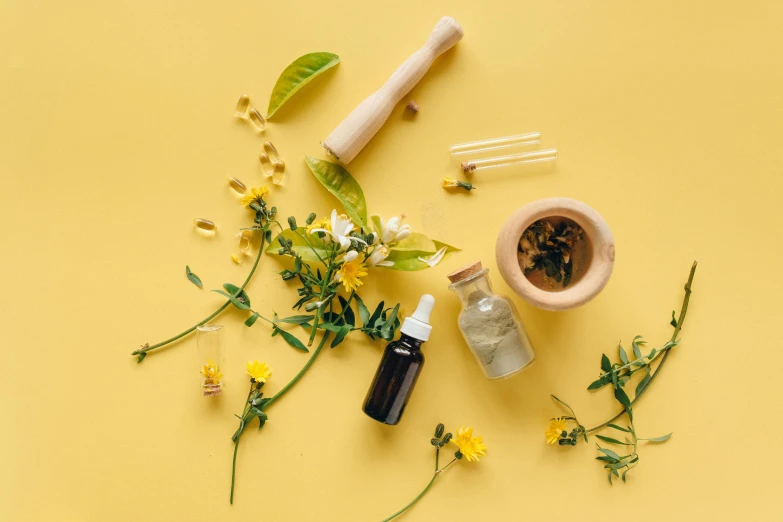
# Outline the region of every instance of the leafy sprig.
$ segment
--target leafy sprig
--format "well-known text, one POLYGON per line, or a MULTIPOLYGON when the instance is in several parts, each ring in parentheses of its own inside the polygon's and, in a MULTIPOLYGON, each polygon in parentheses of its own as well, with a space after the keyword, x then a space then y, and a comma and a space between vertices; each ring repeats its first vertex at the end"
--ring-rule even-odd
POLYGON ((684 288, 685 294, 679 317, 672 311, 674 331, 669 341, 659 348, 653 348, 646 355, 642 351, 646 344, 641 336, 636 336, 631 343, 633 360, 620 343, 618 347, 619 362, 612 363, 607 354, 602 354, 600 365, 601 371, 599 378, 588 386, 588 390, 595 390, 607 385, 612 385, 615 398, 623 408, 619 413, 600 425, 587 429, 578 421, 572 407, 553 395, 552 399, 570 411, 571 416, 552 419, 554 429, 560 430, 558 422, 562 420, 574 422, 577 426, 569 433, 565 430, 558 436, 553 434, 552 442, 557 441, 560 446, 575 446, 580 436, 587 442, 588 434, 607 428, 624 433, 622 441, 617 438, 596 434, 597 439, 610 444, 631 447, 631 452, 623 456, 610 449, 598 446, 598 451, 602 454, 595 458, 602 462, 608 473, 609 482, 612 483, 612 477, 621 478, 625 483, 627 473, 640 462, 637 450, 639 441, 656 442, 663 442, 669 439, 672 433, 660 437, 638 438, 634 424, 634 405, 648 389, 653 381, 661 371, 673 348, 681 343, 678 337, 684 323, 692 291, 692 284, 697 265, 694 261, 684 288), (624 388, 637 372, 642 372, 644 376, 638 383, 632 401, 624 388), (629 423, 625 428, 613 423, 623 415, 627 415, 629 423), (659 361, 657 366, 653 371, 652 366, 653 361, 659 361))

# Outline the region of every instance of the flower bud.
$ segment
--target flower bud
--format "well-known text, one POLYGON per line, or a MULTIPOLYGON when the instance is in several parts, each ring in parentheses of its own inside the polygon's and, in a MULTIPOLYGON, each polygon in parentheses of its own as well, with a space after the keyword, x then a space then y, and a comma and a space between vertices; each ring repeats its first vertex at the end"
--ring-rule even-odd
POLYGON ((455 458, 458 460, 461 460, 463 458, 463 454, 458 450, 455 454, 455 458))
POLYGON ((444 433, 445 427, 442 423, 439 423, 436 428, 435 431, 435 437, 439 437, 438 438, 442 437, 443 433, 444 433))
POLYGON ((287 246, 287 243, 284 237, 280 236, 278 236, 277 239, 280 245, 284 248, 288 247, 287 246))
POLYGON ((288 219, 289 226, 292 231, 296 231, 297 230, 297 226, 295 217, 294 216, 290 216, 288 219))
POLYGON ((452 435, 451 433, 445 433, 447 434, 443 437, 442 441, 444 445, 451 441, 452 435))
POLYGON ((316 218, 316 213, 311 213, 308 217, 305 224, 310 225, 313 223, 316 218))

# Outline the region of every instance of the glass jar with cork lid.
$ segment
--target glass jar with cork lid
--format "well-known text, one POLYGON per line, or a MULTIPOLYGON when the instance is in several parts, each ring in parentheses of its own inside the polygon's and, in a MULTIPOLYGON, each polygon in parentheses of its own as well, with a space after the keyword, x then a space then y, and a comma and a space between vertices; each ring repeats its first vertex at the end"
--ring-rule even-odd
POLYGON ((471 351, 488 379, 500 379, 510 377, 532 364, 535 359, 535 354, 513 304, 507 298, 493 294, 488 274, 488 269, 482 267, 481 262, 476 262, 447 275, 452 284, 448 287, 460 297, 463 307, 458 320, 459 327, 471 351))

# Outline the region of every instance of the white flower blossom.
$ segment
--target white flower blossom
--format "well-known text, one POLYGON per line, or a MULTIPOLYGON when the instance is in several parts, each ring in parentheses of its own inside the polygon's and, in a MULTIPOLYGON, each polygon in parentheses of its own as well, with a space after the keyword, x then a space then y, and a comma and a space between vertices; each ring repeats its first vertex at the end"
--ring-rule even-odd
POLYGON ((343 261, 346 262, 350 262, 355 260, 358 256, 358 252, 354 251, 348 251, 343 257, 343 261))
POLYGON ((331 230, 327 230, 323 228, 316 228, 309 231, 310 235, 316 232, 322 232, 331 236, 334 241, 339 243, 341 250, 346 250, 350 247, 351 241, 354 241, 366 244, 363 240, 349 235, 354 230, 355 226, 350 219, 345 215, 337 215, 336 210, 333 210, 331 216, 331 230))
POLYGON ((444 257, 448 248, 444 246, 431 256, 427 258, 422 257, 418 257, 419 260, 425 263, 430 267, 436 266, 444 257))
POLYGON ((381 240, 386 244, 390 244, 404 239, 410 236, 412 232, 411 226, 406 224, 401 224, 406 215, 392 217, 385 225, 381 219, 382 235, 381 240))
POLYGON ((393 266, 393 262, 384 260, 389 256, 390 252, 389 247, 385 245, 381 245, 373 250, 371 254, 365 261, 369 266, 377 267, 378 266, 393 266))

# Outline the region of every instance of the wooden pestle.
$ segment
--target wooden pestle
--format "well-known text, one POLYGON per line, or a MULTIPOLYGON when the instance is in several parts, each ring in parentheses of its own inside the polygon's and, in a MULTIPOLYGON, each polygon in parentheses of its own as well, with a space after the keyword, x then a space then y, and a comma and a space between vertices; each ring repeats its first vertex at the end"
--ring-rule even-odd
POLYGON ((435 58, 455 45, 463 37, 463 31, 459 24, 451 17, 443 17, 436 25, 426 43, 402 64, 382 87, 363 101, 340 123, 324 141, 323 145, 328 152, 342 163, 346 164, 353 160, 387 120, 394 107, 421 79, 428 70, 435 58))

